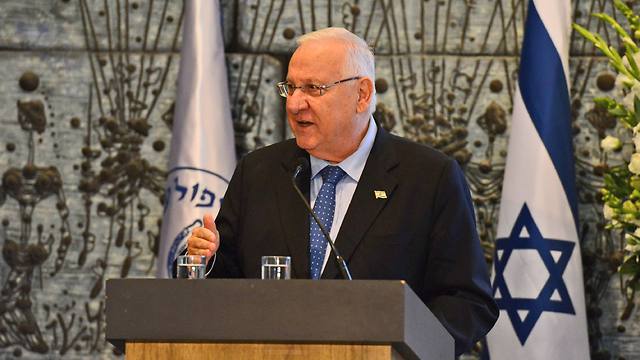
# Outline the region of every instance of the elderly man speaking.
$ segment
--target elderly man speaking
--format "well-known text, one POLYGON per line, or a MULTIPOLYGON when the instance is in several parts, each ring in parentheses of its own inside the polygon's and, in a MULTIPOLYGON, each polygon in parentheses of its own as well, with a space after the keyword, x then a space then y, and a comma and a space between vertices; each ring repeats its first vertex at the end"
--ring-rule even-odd
POLYGON ((188 240, 188 253, 206 255, 211 277, 260 277, 261 255, 290 255, 292 259, 292 276, 296 278, 327 279, 340 278, 340 273, 335 261, 329 261, 330 250, 317 225, 294 190, 291 179, 301 158, 310 162, 298 176, 299 183, 348 264, 354 279, 404 279, 456 340, 456 355, 466 351, 491 328, 497 318, 498 310, 492 299, 487 269, 476 231, 473 206, 463 173, 454 160, 433 149, 390 134, 376 124, 372 114, 375 107, 374 56, 366 42, 343 28, 326 28, 302 36, 290 61, 286 80, 278 84, 279 93, 286 98, 287 119, 295 138, 254 151, 240 161, 231 180, 218 216, 215 220, 209 214, 203 218, 204 227, 195 229, 188 240))

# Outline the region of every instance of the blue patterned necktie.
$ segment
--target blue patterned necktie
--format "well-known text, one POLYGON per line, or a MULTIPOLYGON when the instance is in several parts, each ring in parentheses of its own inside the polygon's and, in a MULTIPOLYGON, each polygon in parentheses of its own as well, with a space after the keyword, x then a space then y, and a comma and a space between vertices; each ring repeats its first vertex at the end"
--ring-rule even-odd
MULTIPOLYGON (((320 173, 323 183, 314 204, 313 210, 322 222, 327 232, 331 231, 335 208, 336 185, 346 174, 339 166, 326 166, 320 173)), ((327 245, 327 241, 315 220, 310 216, 310 273, 312 279, 319 279, 323 264, 327 245)))

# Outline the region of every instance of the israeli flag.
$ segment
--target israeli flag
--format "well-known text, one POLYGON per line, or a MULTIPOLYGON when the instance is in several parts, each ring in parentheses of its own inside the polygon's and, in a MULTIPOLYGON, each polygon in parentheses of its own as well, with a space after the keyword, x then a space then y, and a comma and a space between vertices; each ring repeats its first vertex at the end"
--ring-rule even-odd
POLYGON ((571 130, 568 67, 569 40, 571 27, 569 0, 529 0, 524 36, 518 84, 514 99, 513 115, 497 233, 492 284, 494 296, 500 309, 499 321, 487 337, 490 359, 589 359, 589 352, 580 249, 577 230, 577 204, 571 130))
POLYGON ((186 0, 177 100, 175 108, 168 175, 166 185, 165 204, 157 266, 157 277, 168 278, 173 272, 172 265, 177 255, 185 248, 188 235, 193 228, 202 226, 202 216, 206 213, 217 214, 229 181, 235 167, 234 135, 231 120, 219 1, 186 0))

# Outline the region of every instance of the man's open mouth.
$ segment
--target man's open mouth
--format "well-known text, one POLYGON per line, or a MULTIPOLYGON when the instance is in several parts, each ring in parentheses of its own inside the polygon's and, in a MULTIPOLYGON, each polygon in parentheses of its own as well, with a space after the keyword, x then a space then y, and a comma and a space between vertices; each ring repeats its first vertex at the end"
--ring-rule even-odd
POLYGON ((296 120, 297 124, 302 127, 305 127, 313 125, 313 122, 304 120, 296 120))

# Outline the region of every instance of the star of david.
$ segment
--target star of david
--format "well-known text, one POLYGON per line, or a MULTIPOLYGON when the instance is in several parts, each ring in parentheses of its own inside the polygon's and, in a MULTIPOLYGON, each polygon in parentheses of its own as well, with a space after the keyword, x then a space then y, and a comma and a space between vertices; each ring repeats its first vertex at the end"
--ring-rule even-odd
POLYGON ((576 315, 565 283, 562 276, 571 257, 575 242, 544 238, 540 232, 526 204, 524 204, 517 218, 508 238, 501 238, 496 240, 495 274, 493 286, 493 293, 499 308, 506 311, 518 338, 523 346, 543 311, 576 315), (543 262, 549 274, 549 278, 545 282, 537 298, 518 298, 512 297, 504 277, 504 270, 514 250, 530 250, 536 250, 543 262), (521 318, 517 312, 525 310, 527 315, 521 318), (559 256, 555 260, 551 252, 560 252, 559 256), (522 237, 524 228, 530 237, 522 237))

